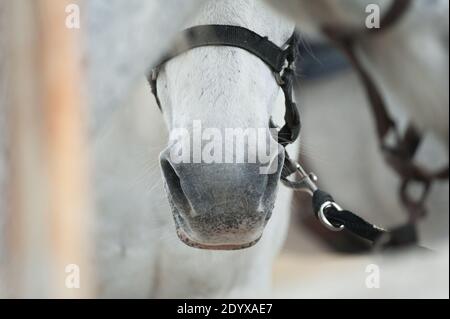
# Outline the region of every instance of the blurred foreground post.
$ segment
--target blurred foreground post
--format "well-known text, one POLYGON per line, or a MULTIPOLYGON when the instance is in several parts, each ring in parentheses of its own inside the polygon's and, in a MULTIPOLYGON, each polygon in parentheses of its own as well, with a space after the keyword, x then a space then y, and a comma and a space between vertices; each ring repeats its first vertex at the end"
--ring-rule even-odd
POLYGON ((8 219, 8 262, 9 293, 11 297, 66 298, 92 297, 92 284, 89 263, 89 195, 87 161, 87 144, 85 130, 85 108, 82 89, 84 82, 80 56, 82 49, 80 39, 83 26, 79 29, 66 28, 66 6, 80 1, 54 0, 9 0, 8 6, 10 21, 10 66, 9 71, 11 102, 10 114, 11 142, 11 209, 8 219))

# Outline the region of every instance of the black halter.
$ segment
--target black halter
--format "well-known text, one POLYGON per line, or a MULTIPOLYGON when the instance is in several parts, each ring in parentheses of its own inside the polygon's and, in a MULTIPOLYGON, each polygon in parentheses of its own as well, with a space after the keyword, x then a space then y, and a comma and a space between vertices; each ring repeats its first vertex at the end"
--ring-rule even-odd
MULTIPOLYGON (((241 48, 253 54, 263 61, 272 71, 275 79, 284 92, 285 98, 285 123, 278 133, 278 137, 279 143, 283 146, 293 143, 298 137, 300 132, 300 118, 298 110, 293 98, 293 84, 295 76, 295 63, 298 53, 298 46, 296 33, 293 34, 282 48, 279 47, 268 39, 268 37, 263 37, 256 33, 243 27, 227 25, 201 25, 185 29, 180 35, 173 50, 161 60, 157 67, 153 69, 148 80, 160 110, 161 106, 157 93, 157 80, 159 69, 163 64, 176 56, 181 54, 194 48, 206 46, 228 46, 241 48)), ((269 123, 273 128, 273 122, 269 123)))
MULTIPOLYGON (((148 79, 160 110, 161 106, 157 94, 157 80, 159 69, 163 64, 172 58, 191 49, 204 46, 229 46, 241 48, 260 58, 274 72, 274 78, 285 94, 285 124, 278 132, 278 141, 283 147, 292 143, 298 138, 300 131, 300 116, 296 105, 293 99, 293 84, 295 76, 295 61, 298 55, 298 48, 297 37, 295 32, 281 49, 266 37, 263 37, 252 31, 242 27, 226 25, 202 25, 186 29, 177 40, 174 50, 164 57, 158 65, 152 71, 148 79)), ((281 179, 284 184, 292 189, 306 191, 312 196, 312 205, 317 218, 329 229, 333 231, 338 231, 344 228, 357 235, 373 243, 381 243, 387 246, 394 246, 402 242, 404 236, 396 230, 389 231, 372 224, 349 211, 341 209, 330 195, 317 187, 315 175, 306 173, 300 164, 290 159, 285 151, 285 161, 281 175, 281 179), (294 173, 298 174, 298 179, 293 182, 287 178, 294 173)), ((270 126, 275 127, 271 120, 270 126)), ((409 244, 410 239, 406 239, 409 244)))

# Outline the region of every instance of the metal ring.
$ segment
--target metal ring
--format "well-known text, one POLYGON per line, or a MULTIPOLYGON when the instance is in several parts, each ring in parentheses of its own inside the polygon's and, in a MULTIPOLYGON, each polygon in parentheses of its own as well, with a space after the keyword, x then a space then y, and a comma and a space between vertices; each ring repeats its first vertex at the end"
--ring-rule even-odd
POLYGON ((158 68, 153 68, 151 71, 151 79, 152 81, 156 81, 158 76, 158 68))
POLYGON ((318 217, 321 223, 328 229, 332 231, 341 231, 344 229, 344 225, 340 225, 339 227, 334 226, 326 217, 324 213, 325 209, 331 206, 335 207, 338 211, 342 211, 343 210, 339 205, 334 202, 330 201, 326 201, 320 206, 318 214, 318 217))
POLYGON ((279 86, 283 86, 285 83, 283 79, 282 80, 282 75, 281 73, 273 72, 274 76, 276 81, 279 86))

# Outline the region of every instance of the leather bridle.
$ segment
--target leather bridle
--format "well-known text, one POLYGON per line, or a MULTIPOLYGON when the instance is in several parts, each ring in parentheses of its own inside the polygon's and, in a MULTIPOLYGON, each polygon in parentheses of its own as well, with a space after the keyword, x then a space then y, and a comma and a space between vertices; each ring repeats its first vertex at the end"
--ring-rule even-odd
MULTIPOLYGON (((157 82, 160 67, 172 58, 197 47, 210 46, 228 46, 244 49, 262 60, 273 72, 275 80, 281 88, 285 97, 285 124, 278 131, 278 141, 284 147, 292 143, 299 137, 301 125, 299 112, 296 104, 293 100, 293 88, 295 77, 295 62, 298 56, 298 42, 296 32, 291 37, 281 49, 267 38, 240 26, 224 25, 200 25, 184 30, 177 40, 174 49, 160 61, 157 67, 153 68, 148 78, 152 91, 161 110, 161 104, 158 97, 157 82)), ((373 81, 356 56, 354 46, 361 33, 354 30, 340 29, 325 27, 323 32, 345 52, 361 77, 366 88, 375 118, 380 144, 387 161, 402 178, 401 197, 406 205, 412 212, 424 210, 423 203, 431 182, 435 179, 448 177, 448 170, 436 173, 431 173, 413 163, 412 159, 420 141, 420 135, 417 129, 411 124, 403 138, 398 138, 396 146, 387 147, 385 143, 387 134, 392 130, 399 136, 395 122, 389 115, 383 99, 373 81), (425 184, 425 193, 419 201, 415 202, 406 195, 406 186, 411 181, 418 181, 425 184)), ((316 216, 325 227, 333 231, 347 230, 375 244, 386 246, 395 246, 401 244, 410 244, 416 242, 416 235, 413 223, 408 223, 406 232, 404 227, 389 231, 368 222, 351 212, 341 208, 329 194, 319 189, 316 184, 317 177, 311 173, 307 174, 300 164, 292 160, 285 151, 285 160, 281 175, 282 182, 292 189, 305 191, 312 196, 312 205, 316 216), (299 176, 295 181, 287 178, 295 173, 299 176)), ((394 24, 404 13, 410 4, 410 0, 397 0, 381 22, 382 29, 394 24)), ((378 34, 380 29, 369 29, 363 34, 378 34)), ((271 120, 269 126, 276 128, 271 120)), ((412 217, 418 213, 411 213, 412 217)), ((416 221, 415 217, 410 221, 416 221)))
POLYGON ((380 28, 366 29, 337 28, 330 26, 324 26, 323 32, 347 57, 349 61, 359 76, 366 91, 372 113, 374 117, 378 142, 386 162, 400 178, 399 196, 403 205, 408 212, 408 222, 396 230, 393 234, 398 244, 413 242, 417 241, 416 222, 427 214, 425 204, 431 186, 434 181, 449 179, 449 166, 444 167, 436 171, 431 171, 413 161, 422 140, 422 134, 415 124, 410 122, 402 135, 397 124, 389 113, 387 104, 371 75, 359 59, 356 53, 356 47, 360 39, 380 35, 387 31, 403 18, 412 4, 412 0, 395 0, 380 22, 380 28), (409 187, 412 183, 422 184, 422 193, 418 196, 410 196, 409 187), (392 137, 394 141, 390 143, 392 137))
POLYGON ((300 117, 296 103, 293 100, 293 83, 295 76, 295 63, 298 53, 298 46, 296 32, 291 36, 282 48, 270 41, 267 37, 263 37, 256 33, 243 27, 228 25, 200 25, 185 29, 175 42, 176 44, 173 50, 161 60, 157 67, 152 69, 149 79, 150 86, 160 109, 161 107, 157 92, 157 80, 160 67, 172 58, 197 47, 212 46, 224 46, 237 47, 245 50, 256 56, 260 59, 270 68, 274 75, 274 78, 283 91, 285 96, 285 125, 279 130, 278 135, 281 144, 285 146, 292 143, 298 138, 300 131, 300 117))

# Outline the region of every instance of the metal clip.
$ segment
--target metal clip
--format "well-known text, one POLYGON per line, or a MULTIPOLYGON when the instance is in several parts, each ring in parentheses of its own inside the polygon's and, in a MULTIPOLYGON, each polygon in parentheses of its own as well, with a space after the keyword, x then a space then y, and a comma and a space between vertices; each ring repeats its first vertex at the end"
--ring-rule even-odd
MULTIPOLYGON (((307 173, 301 165, 290 160, 291 164, 296 167, 296 172, 300 177, 300 179, 295 181, 288 180, 287 178, 281 180, 286 186, 291 188, 294 190, 303 191, 313 196, 314 192, 318 190, 316 183, 318 177, 313 173, 307 173)), ((332 231, 340 231, 344 229, 344 225, 340 225, 339 227, 334 226, 325 216, 325 210, 332 206, 339 211, 343 210, 339 205, 332 201, 325 201, 320 207, 318 213, 318 217, 321 223, 328 229, 332 231)))
POLYGON ((152 81, 156 81, 158 76, 159 70, 158 68, 153 68, 151 71, 151 79, 152 81))
POLYGON ((295 61, 291 61, 290 63, 287 59, 285 60, 280 72, 273 72, 275 78, 278 85, 281 86, 285 84, 285 81, 283 80, 283 76, 286 69, 293 70, 296 68, 295 61))
POLYGON ((311 173, 306 173, 302 166, 298 163, 295 163, 296 173, 300 176, 300 180, 293 181, 286 179, 282 180, 283 183, 294 190, 303 191, 311 195, 311 197, 318 188, 315 182, 316 182, 318 178, 317 177, 314 173, 310 172, 311 173))
POLYGON ((328 229, 332 231, 340 231, 344 229, 344 225, 340 225, 339 227, 334 226, 326 217, 324 211, 328 208, 332 206, 338 210, 338 211, 342 211, 343 210, 339 205, 334 202, 330 201, 325 201, 320 207, 318 213, 318 218, 323 225, 328 229))
POLYGON ((273 72, 275 79, 278 85, 280 86, 284 85, 285 82, 284 81, 282 78, 282 75, 280 71, 280 73, 274 72, 273 72))

